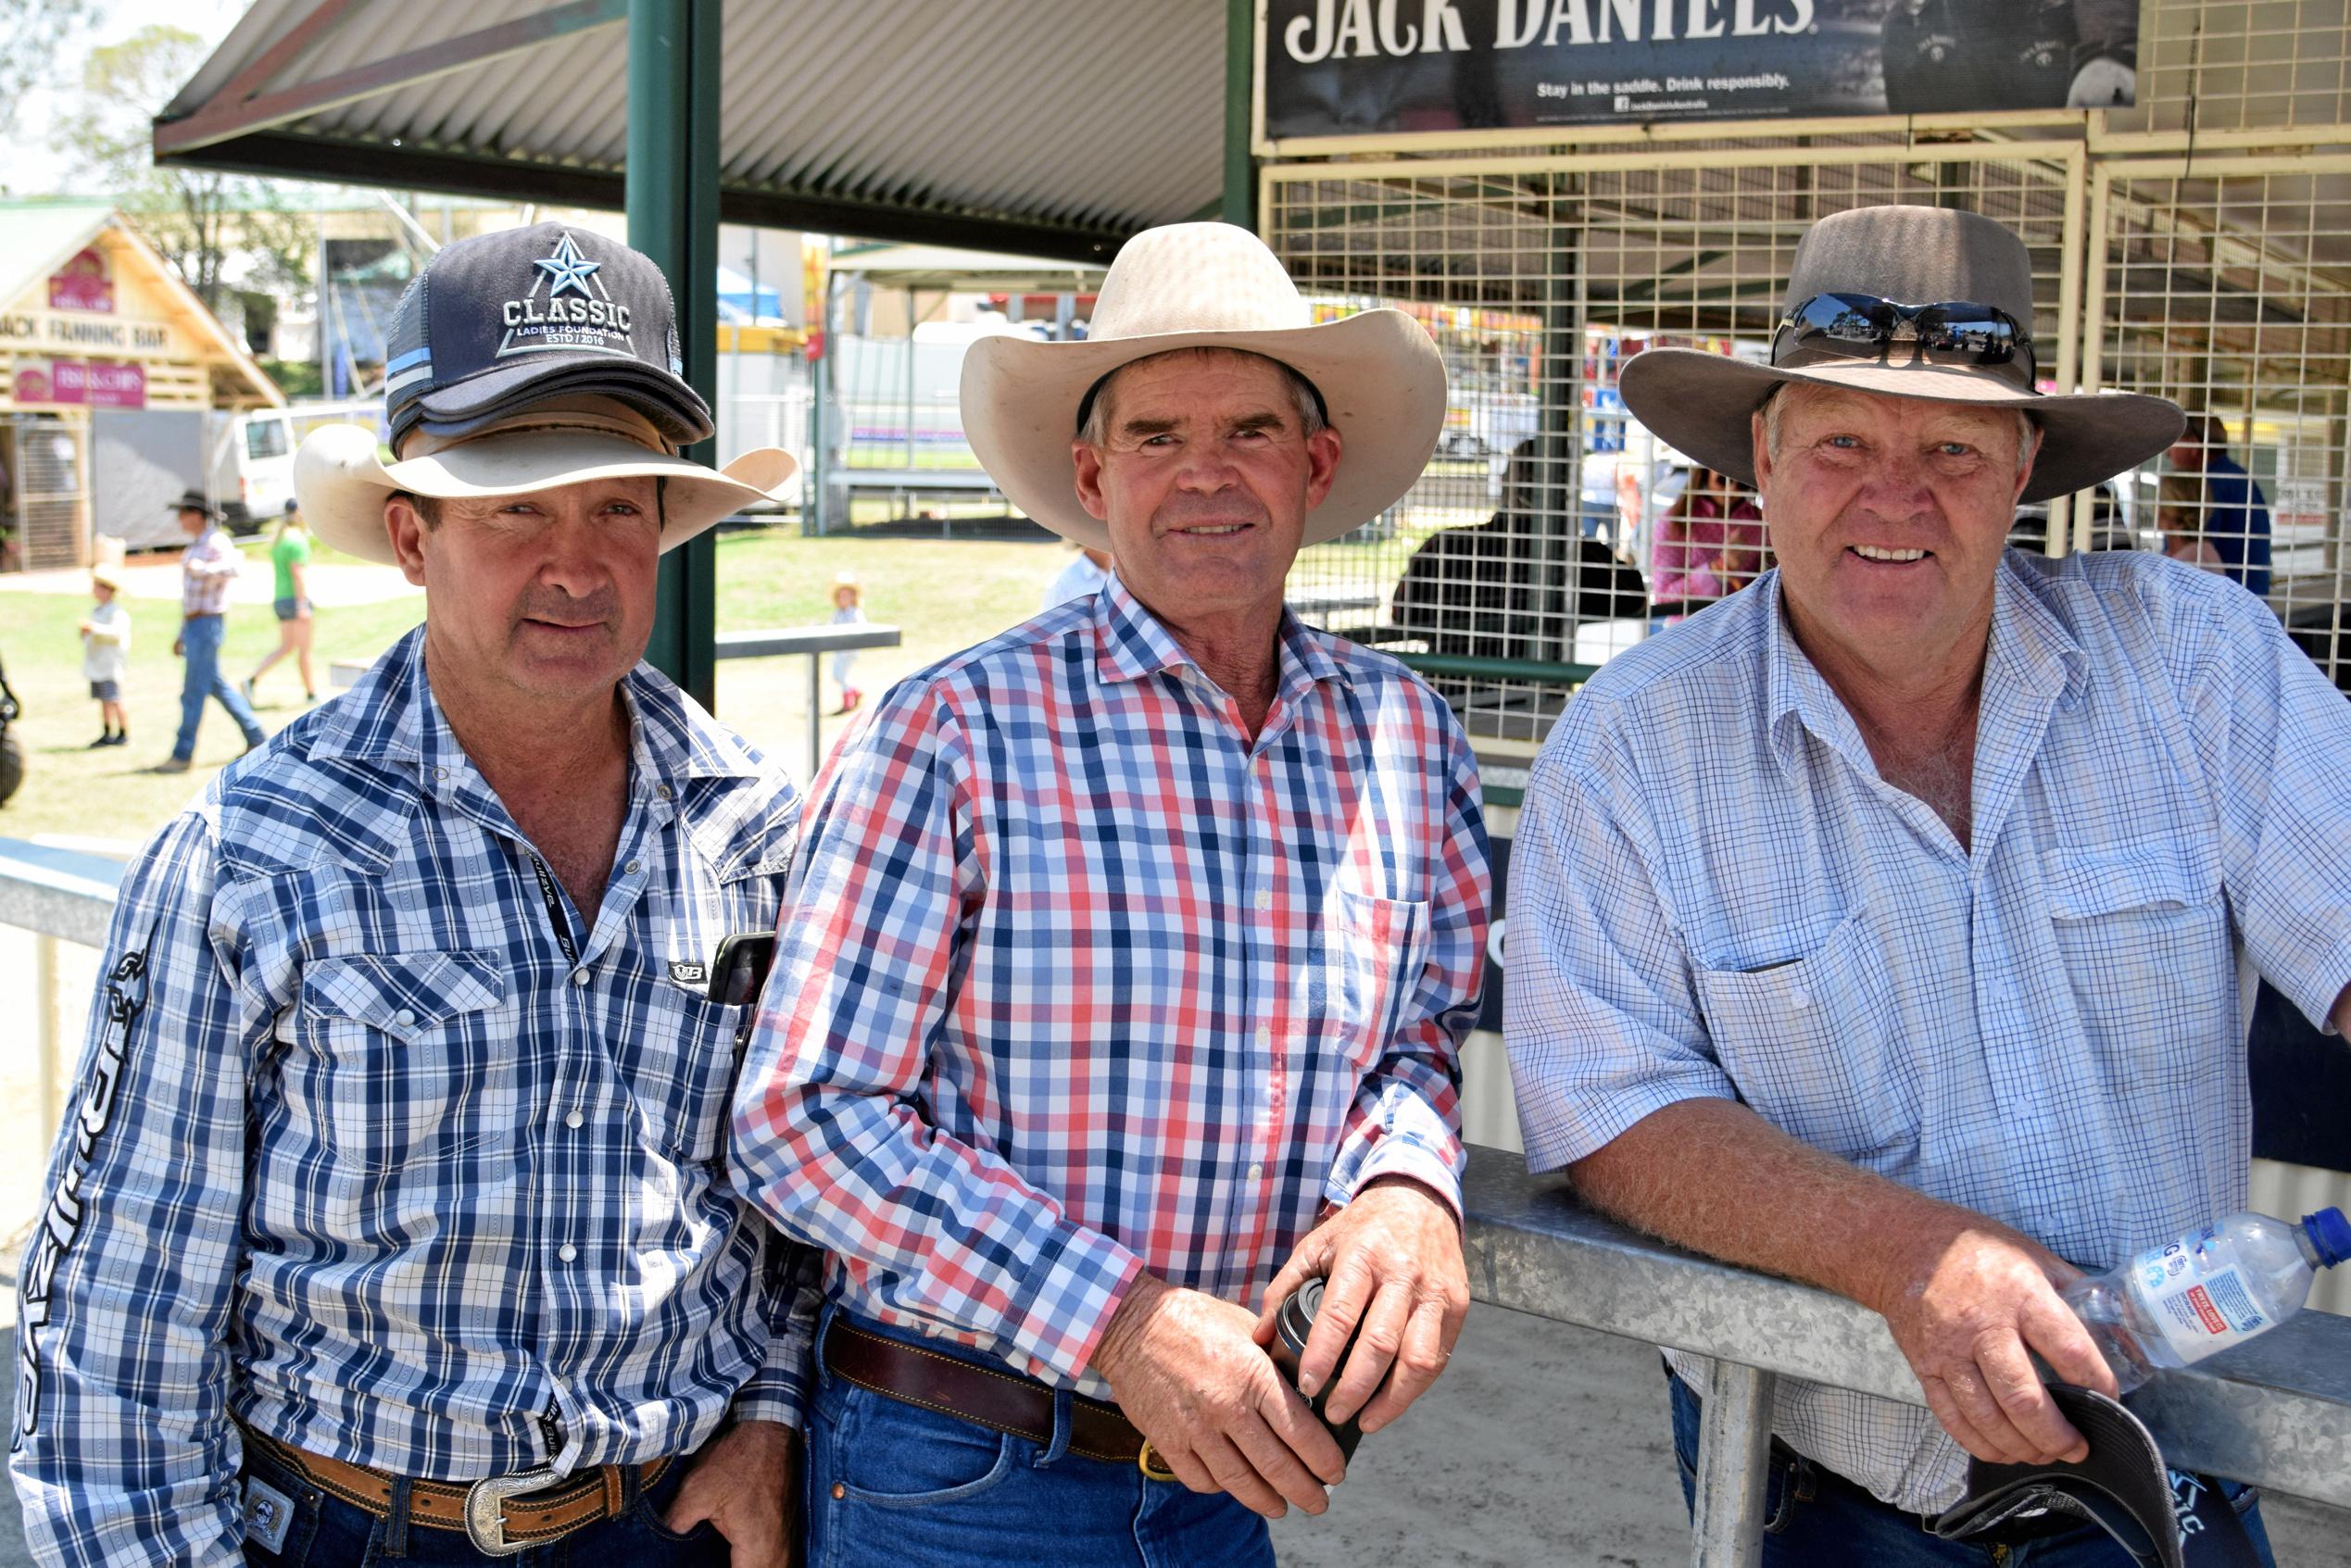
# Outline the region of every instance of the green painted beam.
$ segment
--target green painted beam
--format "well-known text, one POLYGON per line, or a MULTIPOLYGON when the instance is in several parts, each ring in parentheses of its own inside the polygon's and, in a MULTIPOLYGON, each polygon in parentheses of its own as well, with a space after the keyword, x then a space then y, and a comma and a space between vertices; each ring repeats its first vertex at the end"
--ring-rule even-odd
MULTIPOLYGON (((719 114, 721 7, 719 0, 629 0, 626 206, 629 242, 659 266, 673 285, 685 377, 715 406, 719 190, 719 114)), ((707 709, 715 709, 715 535, 707 533, 663 556, 658 590, 657 619, 646 657, 707 709)), ((706 463, 715 461, 715 440, 688 448, 685 456, 706 463)))
POLYGON ((1598 672, 1599 665, 1453 655, 1417 654, 1406 652, 1390 655, 1418 672, 1549 685, 1580 685, 1598 672))
POLYGON ((1255 231, 1257 193, 1255 166, 1251 148, 1255 17, 1255 0, 1226 0, 1226 67, 1225 101, 1222 218, 1227 222, 1255 231))

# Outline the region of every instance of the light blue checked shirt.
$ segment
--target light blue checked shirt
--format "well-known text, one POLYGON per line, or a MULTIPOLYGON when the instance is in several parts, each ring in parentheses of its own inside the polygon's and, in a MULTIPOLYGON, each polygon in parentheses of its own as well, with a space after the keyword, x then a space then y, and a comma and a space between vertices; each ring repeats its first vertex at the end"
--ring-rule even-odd
POLYGON ((622 686, 634 722, 626 820, 600 909, 575 910, 457 743, 424 682, 419 632, 389 651, 353 692, 293 724, 265 751, 231 769, 153 842, 124 881, 70 1122, 51 1160, 52 1204, 24 1263, 14 1470, 33 1550, 47 1563, 240 1562, 239 1421, 301 1449, 413 1476, 465 1480, 550 1464, 559 1473, 691 1450, 726 1416, 797 1421, 810 1323, 781 1244, 734 1191, 721 1160, 741 1010, 706 1002, 704 972, 723 935, 773 927, 798 806, 783 774, 643 665, 622 686))
MULTIPOLYGON (((2150 556, 2105 554, 2052 562, 2009 551, 2000 569, 1978 731, 1970 853, 1924 804, 1881 782, 1854 721, 1786 631, 1777 574, 1609 663, 1566 710, 1534 769, 1514 850, 1505 1027, 1531 1165, 1542 1171, 1582 1159, 1660 1108, 1691 1097, 1737 1098, 1793 1135, 1894 1181, 1996 1217, 2093 1269, 2244 1206, 2251 1148, 2244 1046, 2253 968, 2321 1024, 2351 974, 2351 709, 2294 647, 2262 603, 2226 580, 2150 556)), ((1926 1512, 1955 1499, 1966 1458, 1923 1409, 1783 1381, 1774 1427, 1794 1448, 1901 1507, 1926 1512)), ((1708 1363, 1682 1356, 1676 1365, 1704 1393, 1708 1363)))

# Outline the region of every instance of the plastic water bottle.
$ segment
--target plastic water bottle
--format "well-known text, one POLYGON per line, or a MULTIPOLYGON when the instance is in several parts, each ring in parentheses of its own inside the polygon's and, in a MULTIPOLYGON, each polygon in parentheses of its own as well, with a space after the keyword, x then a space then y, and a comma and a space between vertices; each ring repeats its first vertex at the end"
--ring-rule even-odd
POLYGON ((2144 1384, 2155 1369, 2174 1369, 2195 1362, 2273 1327, 2303 1308, 2317 1270, 2351 1260, 2351 1220, 2332 1206, 2307 1216, 2300 1224, 2254 1213, 2239 1213, 2145 1252, 2108 1273, 2081 1278, 2060 1292, 2095 1340, 2125 1393, 2144 1384))

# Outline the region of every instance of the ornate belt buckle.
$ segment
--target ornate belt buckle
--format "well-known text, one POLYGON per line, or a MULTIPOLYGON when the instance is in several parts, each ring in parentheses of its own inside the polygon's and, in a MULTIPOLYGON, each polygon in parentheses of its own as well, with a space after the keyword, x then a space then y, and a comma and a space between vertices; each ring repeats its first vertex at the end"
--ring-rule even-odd
POLYGON ((1180 1478, 1156 1451, 1148 1438, 1143 1441, 1136 1461, 1141 1473, 1149 1480, 1162 1482, 1176 1482, 1180 1478))
POLYGON ((542 1467, 525 1473, 485 1478, 471 1485, 466 1495, 464 1512, 467 1535, 474 1549, 488 1556, 513 1556, 529 1549, 534 1542, 509 1542, 506 1539, 503 1506, 509 1499, 541 1489, 553 1480, 550 1469, 542 1467))

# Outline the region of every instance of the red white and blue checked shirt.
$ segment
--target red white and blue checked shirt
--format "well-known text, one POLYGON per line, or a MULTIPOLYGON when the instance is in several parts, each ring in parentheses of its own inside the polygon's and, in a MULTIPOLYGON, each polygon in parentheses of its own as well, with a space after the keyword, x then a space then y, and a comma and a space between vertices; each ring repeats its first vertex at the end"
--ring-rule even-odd
POLYGON ((216 523, 210 523, 190 543, 182 556, 182 609, 183 617, 222 614, 227 607, 231 590, 243 565, 243 558, 227 533, 216 523))
POLYGON ((1284 618, 1275 703, 1252 743, 1233 703, 1116 580, 901 684, 844 743, 817 783, 781 920, 778 955, 737 1098, 734 1154, 743 1185, 786 1230, 830 1249, 828 1292, 858 1313, 985 1348, 1021 1371, 1100 1397, 1107 1386, 1086 1370, 1101 1331, 1138 1271, 1251 1305, 1318 1213, 1379 1174, 1403 1173, 1459 1200, 1458 1046, 1473 1019, 1489 915, 1488 851, 1471 750, 1445 703, 1395 661, 1284 618))

